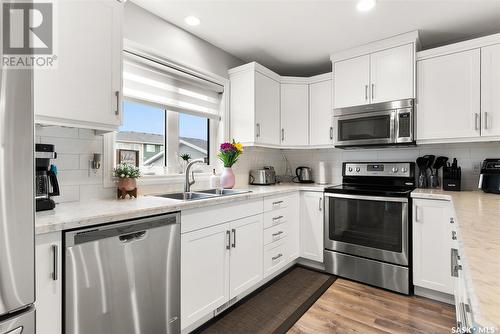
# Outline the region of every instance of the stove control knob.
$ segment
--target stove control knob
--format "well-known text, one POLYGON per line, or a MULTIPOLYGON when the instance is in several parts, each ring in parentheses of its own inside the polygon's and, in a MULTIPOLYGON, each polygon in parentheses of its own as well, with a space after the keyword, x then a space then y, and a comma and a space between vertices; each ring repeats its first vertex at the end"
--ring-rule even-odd
POLYGON ((356 172, 360 172, 360 168, 358 166, 356 169, 356 172))
POLYGON ((352 172, 353 170, 352 166, 351 168, 350 166, 348 169, 349 172, 352 172))
POLYGON ((398 168, 397 167, 393 167, 392 170, 393 173, 397 173, 398 172, 398 168))
POLYGON ((404 172, 405 174, 408 170, 408 168, 404 167, 402 169, 403 174, 404 172))

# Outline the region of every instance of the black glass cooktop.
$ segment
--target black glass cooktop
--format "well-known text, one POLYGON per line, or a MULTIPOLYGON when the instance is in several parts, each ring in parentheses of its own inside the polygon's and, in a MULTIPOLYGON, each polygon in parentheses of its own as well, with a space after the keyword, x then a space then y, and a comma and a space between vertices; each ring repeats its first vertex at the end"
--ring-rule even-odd
POLYGON ((354 185, 344 184, 342 185, 334 186, 326 188, 325 191, 327 193, 350 194, 355 195, 376 196, 393 197, 410 197, 411 192, 415 189, 415 187, 403 186, 400 187, 396 186, 387 186, 387 187, 380 185, 354 185))

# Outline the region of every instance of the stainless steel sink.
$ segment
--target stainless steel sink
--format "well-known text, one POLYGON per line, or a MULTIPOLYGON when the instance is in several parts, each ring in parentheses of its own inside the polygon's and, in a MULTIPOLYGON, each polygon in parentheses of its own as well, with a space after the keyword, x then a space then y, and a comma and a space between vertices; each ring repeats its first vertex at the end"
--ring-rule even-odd
POLYGON ((205 193, 189 192, 185 193, 181 192, 182 193, 174 193, 155 195, 153 196, 177 200, 186 201, 198 200, 212 198, 217 197, 217 195, 205 193))
POLYGON ((208 190, 204 190, 193 192, 185 192, 164 194, 154 195, 153 196, 183 201, 188 201, 206 199, 219 197, 223 196, 243 194, 252 192, 249 190, 227 189, 210 189, 208 190))
POLYGON ((198 193, 208 194, 212 194, 220 196, 231 195, 236 195, 241 194, 248 193, 252 192, 249 190, 229 189, 211 189, 207 190, 195 191, 198 193))

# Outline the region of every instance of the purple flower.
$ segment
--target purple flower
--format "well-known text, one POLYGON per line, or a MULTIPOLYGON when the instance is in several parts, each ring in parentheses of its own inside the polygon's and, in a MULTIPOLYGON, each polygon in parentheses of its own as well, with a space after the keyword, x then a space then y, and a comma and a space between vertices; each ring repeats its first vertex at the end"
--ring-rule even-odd
POLYGON ((234 149, 234 146, 230 143, 229 143, 225 142, 227 143, 222 143, 220 146, 220 150, 223 151, 229 151, 234 149))

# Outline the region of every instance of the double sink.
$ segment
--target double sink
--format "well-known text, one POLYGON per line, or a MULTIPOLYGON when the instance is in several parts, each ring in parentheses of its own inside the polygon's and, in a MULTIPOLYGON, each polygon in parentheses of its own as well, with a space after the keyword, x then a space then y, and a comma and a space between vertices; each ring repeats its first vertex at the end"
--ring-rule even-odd
POLYGON ((160 197, 182 201, 189 201, 205 199, 213 198, 232 195, 237 195, 252 192, 249 190, 227 189, 210 189, 208 190, 204 190, 192 192, 186 192, 174 193, 155 195, 153 196, 160 197))

